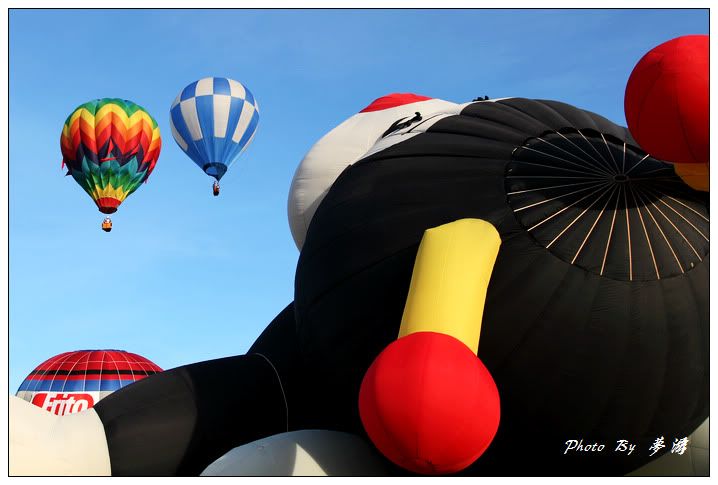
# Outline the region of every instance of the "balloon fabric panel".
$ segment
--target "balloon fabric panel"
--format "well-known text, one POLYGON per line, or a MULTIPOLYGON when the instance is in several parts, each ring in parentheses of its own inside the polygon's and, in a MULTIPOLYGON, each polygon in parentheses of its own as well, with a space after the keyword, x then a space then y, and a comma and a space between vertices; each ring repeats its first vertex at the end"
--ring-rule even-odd
POLYGON ((101 351, 86 351, 67 352, 51 358, 40 364, 23 382, 17 391, 84 391, 117 389, 152 374, 163 371, 158 366, 145 358, 133 353, 113 350, 101 351))
POLYGON ((236 81, 224 78, 205 78, 189 85, 177 96, 170 110, 170 119, 173 136, 180 147, 204 172, 218 180, 222 178, 228 169, 250 143, 256 131, 259 118, 258 107, 252 93, 236 81))
POLYGON ((142 108, 131 101, 106 98, 91 101, 80 106, 66 119, 61 136, 61 147, 64 163, 75 180, 97 204, 100 211, 107 213, 115 212, 118 206, 146 180, 154 169, 161 150, 161 138, 157 122, 142 108))
POLYGON ((162 372, 161 368, 145 358, 134 353, 115 350, 84 350, 63 353, 45 361, 32 371, 19 387, 16 396, 56 415, 72 414, 88 408, 111 393, 151 375, 162 372))
POLYGON ((626 86, 624 102, 624 109, 628 126, 643 149, 658 158, 675 163, 691 163, 708 164, 709 157, 709 35, 685 35, 660 44, 644 55, 633 69, 626 86))
MULTIPOLYGON (((356 162, 339 176, 315 213, 298 262, 295 293, 298 332, 307 374, 314 377, 311 390, 334 389, 317 400, 313 413, 346 427, 357 419, 346 403, 354 400, 363 372, 354 370, 365 354, 373 358, 396 337, 419 241, 424 229, 468 217, 486 219, 498 228, 502 242, 487 294, 479 355, 496 380, 502 404, 502 423, 495 440, 482 457, 465 474, 503 474, 519 452, 519 442, 562 442, 574 435, 619 439, 623 433, 631 434, 641 447, 648 447, 655 431, 685 436, 707 417, 708 361, 707 239, 709 228, 706 197, 683 184, 664 162, 649 157, 636 146, 626 129, 594 114, 563 103, 515 98, 467 105, 459 115, 443 118, 420 134, 356 162), (613 187, 599 199, 581 198, 604 184, 613 187), (628 205, 621 199, 616 209, 616 191, 628 192, 628 205), (568 194, 593 184, 591 191, 568 194)), ((633 464, 608 455, 591 462, 538 449, 522 456, 529 474, 622 474, 646 458, 636 457, 633 464)))
POLYGON ((95 408, 104 426, 109 448, 113 475, 198 475, 211 463, 233 447, 274 434, 288 431, 286 404, 277 374, 267 359, 257 354, 252 354, 202 362, 165 371, 160 379, 144 379, 120 393, 113 394, 102 400, 95 408))

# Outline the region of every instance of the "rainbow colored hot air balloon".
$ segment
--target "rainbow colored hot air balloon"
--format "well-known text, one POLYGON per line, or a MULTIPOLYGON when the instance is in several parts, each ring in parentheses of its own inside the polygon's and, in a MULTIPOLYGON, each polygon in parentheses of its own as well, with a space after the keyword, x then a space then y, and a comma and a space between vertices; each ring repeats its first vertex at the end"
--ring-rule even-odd
POLYGON ((149 360, 137 354, 120 350, 80 350, 59 354, 43 362, 32 371, 19 387, 17 396, 54 414, 61 415, 79 412, 89 408, 108 395, 117 390, 151 375, 162 372, 161 368, 149 360))
MULTIPOLYGON (((68 173, 90 196, 104 215, 114 213, 120 204, 146 180, 156 165, 161 149, 161 137, 157 122, 146 110, 131 101, 112 98, 104 98, 91 101, 81 105, 72 112, 65 122, 61 136, 61 148, 63 156, 63 165, 68 167, 68 173)), ((103 225, 103 229, 110 230, 103 225)))

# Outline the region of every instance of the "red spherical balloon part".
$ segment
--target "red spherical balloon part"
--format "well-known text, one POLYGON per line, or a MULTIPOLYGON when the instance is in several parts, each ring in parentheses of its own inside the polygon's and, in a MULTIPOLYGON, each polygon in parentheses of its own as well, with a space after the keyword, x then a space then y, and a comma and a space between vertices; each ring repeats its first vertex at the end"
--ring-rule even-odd
POLYGON ((417 332, 401 338, 389 345, 375 360, 365 375, 360 391, 359 400, 360 416, 365 429, 376 447, 391 461, 408 470, 424 474, 444 474, 457 472, 471 465, 487 449, 497 432, 500 416, 499 394, 491 375, 475 354, 459 340, 444 334, 429 332, 417 332))
POLYGON ((709 163, 709 37, 705 35, 690 35, 676 38, 657 46, 646 54, 633 69, 627 84, 624 101, 625 114, 629 130, 642 149, 656 158, 675 163, 709 163))

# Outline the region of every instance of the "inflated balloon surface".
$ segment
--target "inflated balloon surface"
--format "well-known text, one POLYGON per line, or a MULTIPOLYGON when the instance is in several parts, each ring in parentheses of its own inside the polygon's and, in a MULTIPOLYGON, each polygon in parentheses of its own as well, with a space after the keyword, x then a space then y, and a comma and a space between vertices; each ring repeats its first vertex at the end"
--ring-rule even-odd
POLYGON ((152 172, 160 155, 161 145, 160 131, 156 121, 140 106, 130 101, 111 98, 104 98, 91 101, 81 105, 70 114, 63 127, 61 137, 63 164, 67 166, 70 174, 95 202, 101 212, 108 214, 114 213, 120 204, 146 180, 152 172))

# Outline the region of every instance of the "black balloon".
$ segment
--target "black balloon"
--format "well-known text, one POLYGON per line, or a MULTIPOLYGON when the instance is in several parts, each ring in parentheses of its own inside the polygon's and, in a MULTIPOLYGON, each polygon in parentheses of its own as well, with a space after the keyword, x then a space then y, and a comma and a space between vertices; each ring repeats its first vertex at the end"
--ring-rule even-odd
POLYGON ((236 445, 286 429, 332 429, 364 435, 358 412, 358 394, 362 378, 374 358, 397 336, 418 245, 425 229, 466 217, 486 219, 498 228, 502 244, 488 289, 479 355, 495 379, 501 398, 501 421, 496 438, 484 455, 463 473, 494 475, 621 475, 647 462, 650 442, 663 435, 667 443, 690 434, 708 415, 709 368, 708 223, 707 196, 686 186, 666 163, 650 158, 637 147, 627 130, 597 115, 562 103, 515 98, 467 105, 460 114, 442 118, 420 134, 362 159, 342 172, 318 208, 309 227, 296 271, 295 300, 270 324, 245 357, 196 364, 149 378, 100 402, 96 407, 107 431, 113 469, 128 473, 194 474, 236 445), (187 421, 174 429, 171 454, 160 445, 163 434, 146 433, 141 445, 126 431, 149 405, 159 410, 151 415, 154 427, 170 426, 171 419, 187 421), (566 440, 604 443, 609 452, 590 455, 564 454, 566 440), (611 452, 620 438, 639 445, 631 457, 611 452), (150 448, 154 453, 146 468, 128 465, 150 448), (156 389, 172 376, 175 390, 158 397, 156 389), (225 399, 239 401, 244 412, 232 415, 225 399), (219 382, 234 382, 240 387, 225 396, 219 382), (222 428, 221 420, 231 420, 231 434, 222 428))
POLYGON ((355 163, 340 176, 314 215, 297 267, 295 301, 302 357, 317 390, 327 390, 310 407, 315 422, 329 416, 332 425, 360 431, 354 405, 365 368, 397 335, 416 251, 424 229, 468 217, 486 219, 498 228, 503 241, 488 289, 479 354, 496 381, 502 402, 501 424, 493 445, 466 473, 489 474, 621 474, 647 461, 649 444, 661 435, 670 440, 688 435, 708 416, 708 220, 706 196, 687 187, 666 163, 650 158, 637 147, 626 130, 595 114, 558 102, 513 99, 470 104, 457 116, 441 119, 424 133, 355 163), (576 457, 563 454, 565 441, 573 438, 607 442, 608 446, 623 438, 640 445, 629 459, 616 453, 576 457))

